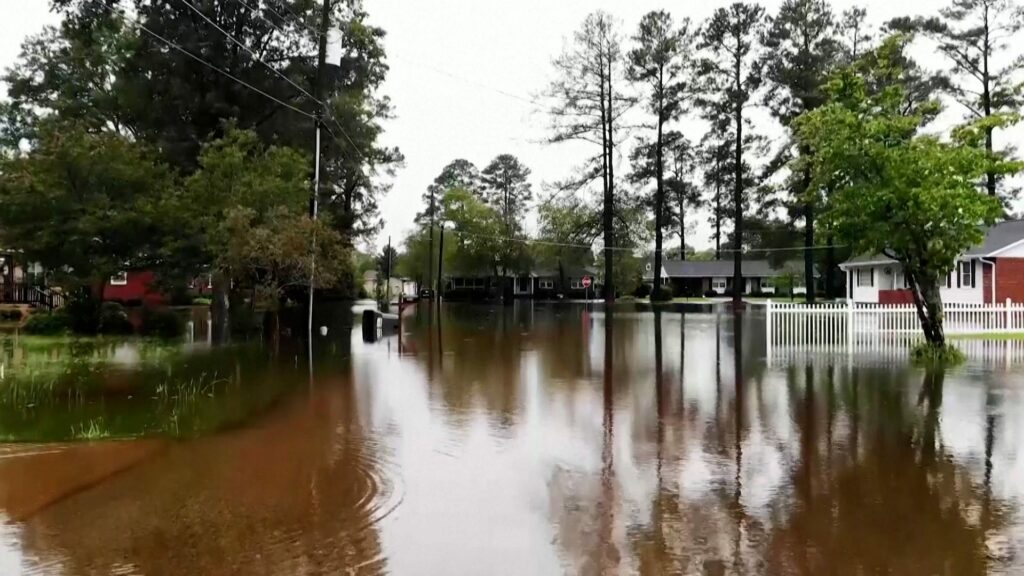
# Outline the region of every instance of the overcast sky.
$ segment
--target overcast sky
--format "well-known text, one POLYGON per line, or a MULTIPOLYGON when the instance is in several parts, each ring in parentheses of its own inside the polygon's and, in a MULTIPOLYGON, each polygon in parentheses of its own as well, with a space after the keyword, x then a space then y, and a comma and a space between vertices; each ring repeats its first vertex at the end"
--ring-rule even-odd
MULTIPOLYGON (((620 19, 624 37, 630 37, 644 12, 667 7, 677 20, 686 16, 699 23, 725 2, 673 2, 589 0, 518 0, 514 1, 468 0, 364 0, 371 22, 387 30, 386 47, 391 69, 383 90, 392 100, 398 117, 386 123, 385 143, 400 146, 407 163, 394 178, 392 191, 380 202, 385 227, 376 244, 385 244, 390 234, 396 245, 411 229, 414 215, 421 209, 421 194, 443 166, 454 158, 466 158, 482 169, 497 153, 513 153, 533 170, 533 188, 544 198, 544 185, 565 178, 590 151, 585 145, 543 145, 548 120, 531 100, 543 91, 553 77, 551 62, 588 13, 602 8, 620 19)), ((46 0, 0 0, 0 67, 6 68, 15 61, 22 38, 55 21, 46 0)), ((904 14, 934 14, 946 1, 836 0, 832 3, 837 13, 857 3, 866 7, 873 25, 904 14)), ((690 217, 694 229, 687 241, 699 247, 708 247, 710 231, 704 213, 690 217)), ((944 65, 942 60, 927 50, 917 51, 923 65, 933 68, 944 65)), ((780 1, 763 3, 771 14, 780 1)), ((627 169, 624 149, 620 173, 627 169)), ((700 140, 700 133, 689 133, 691 140, 700 140)), ((766 133, 777 134, 778 128, 766 127, 766 133)), ((683 126, 693 132, 691 123, 683 126)))

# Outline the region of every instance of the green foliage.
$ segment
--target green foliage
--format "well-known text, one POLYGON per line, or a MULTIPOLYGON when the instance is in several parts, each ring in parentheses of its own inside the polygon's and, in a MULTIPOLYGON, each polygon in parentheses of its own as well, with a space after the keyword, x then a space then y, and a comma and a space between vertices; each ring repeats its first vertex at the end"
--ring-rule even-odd
POLYGON ((23 328, 27 334, 38 335, 45 335, 49 336, 69 333, 71 326, 71 321, 69 316, 63 312, 35 312, 29 316, 23 328))
POLYGON ((103 302, 99 307, 97 324, 95 330, 96 333, 109 335, 124 335, 134 333, 134 328, 129 320, 128 315, 125 309, 121 304, 114 302, 103 302))
POLYGON ((23 318, 23 312, 19 309, 5 309, 0 311, 0 321, 11 322, 20 322, 23 318))
POLYGON ((854 66, 839 71, 828 83, 829 103, 800 117, 796 123, 800 142, 813 151, 814 185, 832 189, 826 217, 839 238, 857 252, 888 255, 900 262, 925 318, 922 326, 930 343, 943 344, 941 303, 938 299, 938 279, 953 269, 957 256, 983 239, 983 226, 991 223, 1002 213, 998 200, 978 193, 977 184, 986 171, 1007 175, 1022 169, 1022 164, 994 159, 970 140, 975 131, 969 127, 955 132, 952 142, 921 133, 919 129, 939 112, 939 103, 922 101, 908 105, 908 86, 913 86, 904 73, 906 39, 898 36, 886 40, 881 47, 854 66))
POLYGON ((351 274, 351 257, 349 249, 331 223, 329 217, 314 221, 304 215, 281 205, 262 215, 249 208, 234 208, 227 211, 222 228, 224 243, 215 261, 217 268, 231 271, 236 275, 255 285, 261 292, 267 306, 275 309, 290 287, 308 287, 313 266, 311 262, 312 244, 315 237, 315 274, 313 285, 317 288, 330 288, 336 286, 345 276, 351 274))
POLYGON ((674 296, 672 288, 668 286, 661 286, 656 289, 652 290, 650 294, 650 300, 653 302, 667 302, 672 300, 674 296))
POLYGON ((532 198, 532 190, 528 179, 531 172, 518 158, 510 154, 500 154, 482 171, 485 201, 498 212, 501 222, 498 257, 502 268, 507 271, 519 271, 525 268, 528 261, 528 252, 526 246, 519 240, 523 231, 523 222, 528 204, 532 198))
POLYGON ((963 363, 966 359, 965 354, 954 345, 949 343, 941 344, 937 344, 927 341, 922 341, 911 348, 910 357, 913 364, 924 367, 946 367, 955 366, 963 363))
POLYGON ((5 176, 0 182, 0 243, 21 249, 26 261, 38 262, 67 287, 90 286, 94 288, 115 272, 130 264, 144 264, 156 251, 152 222, 155 207, 174 185, 170 170, 156 161, 146 146, 116 134, 91 132, 84 124, 47 122, 40 125, 37 145, 31 151, 0 161, 0 170, 5 176))
POLYGON ((163 338, 176 338, 182 335, 185 329, 185 323, 182 317, 173 310, 165 308, 154 308, 146 307, 142 309, 141 326, 141 334, 148 336, 153 336, 163 338))

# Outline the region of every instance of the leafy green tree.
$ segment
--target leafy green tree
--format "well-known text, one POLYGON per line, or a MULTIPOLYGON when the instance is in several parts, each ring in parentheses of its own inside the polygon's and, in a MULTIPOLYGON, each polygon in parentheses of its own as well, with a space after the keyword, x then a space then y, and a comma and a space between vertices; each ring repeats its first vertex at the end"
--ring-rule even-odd
POLYGON ((681 133, 670 131, 664 136, 668 145, 666 152, 667 170, 665 185, 667 195, 666 212, 668 225, 675 225, 680 243, 680 259, 686 259, 687 216, 690 208, 700 205, 700 191, 693 181, 693 175, 695 160, 695 151, 691 143, 681 133))
MULTIPOLYGON (((550 142, 583 141, 600 147, 600 154, 589 157, 574 178, 562 185, 564 189, 577 191, 600 179, 602 196, 602 231, 605 246, 616 246, 615 227, 615 149, 618 143, 616 136, 622 117, 630 107, 632 99, 623 92, 624 74, 619 34, 614 19, 602 10, 587 15, 581 27, 573 36, 573 41, 554 62, 559 77, 549 86, 548 95, 554 103, 550 112, 553 132, 550 142)), ((604 287, 606 302, 615 298, 613 250, 606 250, 604 256, 604 271, 606 280, 604 287)))
MULTIPOLYGON (((736 2, 728 7, 716 9, 703 31, 700 47, 706 54, 699 65, 703 92, 702 105, 716 116, 729 118, 733 139, 733 225, 736 242, 734 253, 734 286, 742 286, 743 212, 750 199, 746 193, 748 181, 744 173, 745 165, 744 152, 750 144, 743 133, 747 123, 745 111, 755 98, 755 94, 762 85, 763 78, 759 55, 761 49, 760 40, 766 24, 764 9, 758 5, 736 2)), ((737 307, 742 303, 741 290, 734 290, 733 301, 737 307)))
POLYGON ((284 206, 277 206, 262 214, 249 207, 234 207, 229 209, 221 226, 224 242, 217 253, 215 263, 217 268, 232 271, 234 276, 243 279, 252 286, 256 297, 253 301, 275 310, 293 288, 309 289, 312 273, 313 287, 319 289, 336 287, 351 271, 351 253, 342 237, 333 227, 329 217, 313 221, 300 211, 291 210, 284 206), (316 236, 316 252, 312 252, 311 239, 316 236), (315 254, 315 269, 311 258, 315 254))
POLYGON ((533 246, 534 257, 538 264, 558 271, 560 290, 567 290, 566 277, 566 270, 570 267, 586 266, 594 263, 593 245, 601 235, 602 214, 600 210, 589 205, 577 196, 555 196, 538 206, 538 223, 539 227, 537 241, 533 246))
POLYGON ((40 33, 25 39, 18 62, 4 73, 2 79, 7 87, 7 100, 0 104, 0 134, 3 146, 16 149, 23 141, 34 142, 40 122, 44 117, 56 116, 65 121, 74 121, 94 131, 109 131, 128 136, 136 136, 136 127, 131 107, 131 93, 124 88, 124 68, 133 48, 139 43, 137 35, 118 15, 98 16, 87 28, 74 20, 66 19, 57 27, 47 27, 40 33))
MULTIPOLYGON (((1024 68, 1024 56, 1012 38, 1024 25, 1024 10, 1011 0, 951 0, 950 5, 940 10, 939 17, 925 18, 897 18, 889 23, 889 27, 896 30, 921 33, 935 41, 939 50, 950 62, 948 73, 949 83, 943 87, 968 111, 969 119, 985 119, 998 114, 1017 113, 1024 101, 1021 95, 1019 75, 1024 68)), ((984 146, 988 154, 994 154, 993 137, 997 124, 986 124, 984 146)), ((993 196, 997 194, 997 172, 991 171, 985 174, 985 184, 988 194, 993 196)))
POLYGON ((441 201, 444 220, 454 240, 455 248, 453 258, 444 265, 450 270, 465 274, 474 274, 487 273, 495 277, 500 276, 505 263, 502 258, 502 233, 503 225, 501 217, 495 209, 488 205, 474 192, 461 188, 452 188, 447 191, 441 201))
POLYGON ((322 106, 311 97, 317 83, 317 50, 321 34, 309 22, 319 21, 321 3, 304 0, 259 0, 211 2, 148 0, 53 0, 53 5, 63 18, 61 27, 28 40, 22 58, 5 78, 12 88, 9 101, 0 106, 0 127, 7 144, 33 135, 38 118, 54 114, 87 122, 93 128, 119 131, 152 145, 175 170, 187 176, 196 170, 203 143, 222 137, 228 124, 254 131, 264 143, 310 151, 314 138, 313 113, 322 112, 325 119, 321 169, 321 207, 348 241, 373 234, 380 226, 377 198, 388 189, 385 179, 403 160, 399 150, 381 145, 382 121, 392 116, 390 101, 379 92, 387 71, 383 29, 369 25, 361 0, 332 0, 328 5, 329 32, 341 38, 340 54, 320 76, 322 106), (214 69, 219 69, 257 88, 252 90, 214 69), (264 96, 268 95, 306 113, 302 115, 264 96), (179 45, 185 52, 167 46, 164 39, 179 45))
POLYGON ((492 206, 498 210, 502 217, 505 236, 513 237, 522 231, 522 221, 525 216, 528 203, 532 200, 532 189, 528 179, 532 171, 512 154, 500 154, 492 160, 482 172, 480 179, 483 185, 485 199, 492 206))
POLYGON ((152 215, 160 202, 174 187, 174 176, 150 149, 123 136, 110 132, 93 132, 84 124, 43 122, 38 125, 36 144, 31 150, 0 161, 0 237, 4 245, 20 250, 27 261, 38 262, 62 284, 72 287, 90 287, 93 295, 99 297, 106 280, 116 272, 131 267, 150 265, 157 255, 152 215))
POLYGON ((678 28, 667 11, 661 10, 647 13, 642 18, 633 40, 636 45, 628 54, 628 76, 633 81, 644 85, 648 93, 647 109, 655 118, 655 136, 652 142, 642 142, 639 147, 640 157, 646 157, 651 161, 634 164, 634 177, 656 181, 653 205, 655 242, 654 261, 654 284, 656 292, 660 287, 663 253, 663 230, 666 219, 666 150, 665 125, 678 117, 682 112, 690 81, 693 64, 689 56, 693 53, 694 35, 690 28, 689 19, 683 19, 678 28))
POLYGON ((975 182, 988 171, 1005 175, 1022 169, 1021 163, 994 159, 978 144, 983 141, 986 127, 1006 125, 1007 117, 996 116, 956 130, 950 142, 919 131, 939 110, 937 101, 907 114, 905 87, 898 83, 885 83, 881 90, 875 90, 877 77, 900 78, 906 40, 897 36, 886 40, 865 66, 844 68, 831 79, 827 87, 828 103, 796 120, 801 143, 812 148, 815 185, 831 187, 833 191, 827 215, 840 238, 861 252, 884 254, 898 261, 907 279, 927 343, 944 349, 943 310, 939 290, 941 278, 953 269, 957 257, 983 237, 982 226, 993 222, 1000 215, 1000 203, 994 198, 976 193, 975 182))
POLYGON ((162 206, 162 214, 168 221, 166 227, 168 235, 164 250, 167 265, 175 265, 187 273, 210 266, 230 240, 223 226, 229 210, 240 206, 251 211, 247 218, 251 221, 258 221, 281 207, 295 214, 304 214, 311 189, 307 157, 291 148, 264 145, 255 132, 228 127, 223 137, 205 144, 198 160, 199 169, 185 181, 180 193, 170 196, 162 206))
MULTIPOLYGON (((831 72, 839 62, 841 49, 831 8, 825 0, 784 0, 767 33, 764 42, 766 50, 764 58, 765 76, 768 85, 766 103, 784 127, 789 128, 796 117, 823 104, 826 99, 822 87, 831 72)), ((797 157, 791 164, 795 169, 789 180, 791 196, 799 208, 795 212, 804 220, 804 277, 813 278, 815 266, 815 213, 822 200, 820 191, 810 188, 811 171, 807 156, 809 149, 797 147, 797 157)), ((815 290, 808 289, 807 302, 815 302, 815 290)))

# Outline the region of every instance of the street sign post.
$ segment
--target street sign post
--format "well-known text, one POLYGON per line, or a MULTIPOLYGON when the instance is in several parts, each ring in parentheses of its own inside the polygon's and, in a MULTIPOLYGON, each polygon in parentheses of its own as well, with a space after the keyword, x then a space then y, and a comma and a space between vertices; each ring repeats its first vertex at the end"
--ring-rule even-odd
POLYGON ((581 283, 585 290, 585 299, 589 300, 589 289, 592 284, 592 278, 589 276, 583 276, 581 279, 581 283))

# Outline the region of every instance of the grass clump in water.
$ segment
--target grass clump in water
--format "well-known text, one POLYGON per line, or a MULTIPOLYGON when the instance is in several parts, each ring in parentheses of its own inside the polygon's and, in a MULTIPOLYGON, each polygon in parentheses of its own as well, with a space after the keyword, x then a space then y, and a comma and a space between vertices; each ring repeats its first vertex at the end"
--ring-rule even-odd
POLYGON ((946 367, 955 366, 963 363, 966 359, 964 353, 952 344, 947 343, 940 345, 929 342, 922 342, 917 344, 911 349, 910 354, 911 360, 915 365, 929 367, 946 367))

